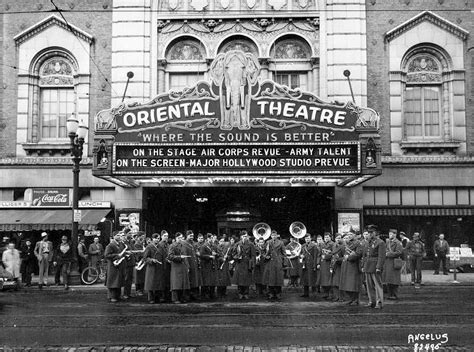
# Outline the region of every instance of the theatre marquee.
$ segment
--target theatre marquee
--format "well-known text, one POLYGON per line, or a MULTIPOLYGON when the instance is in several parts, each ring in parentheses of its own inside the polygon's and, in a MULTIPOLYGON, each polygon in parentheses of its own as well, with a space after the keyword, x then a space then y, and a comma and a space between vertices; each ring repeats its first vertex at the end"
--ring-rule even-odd
POLYGON ((260 67, 257 59, 251 54, 238 51, 231 51, 217 55, 210 68, 210 81, 199 81, 195 86, 179 91, 162 94, 146 104, 124 104, 98 113, 95 122, 93 174, 123 186, 135 186, 149 182, 213 183, 222 180, 241 182, 256 179, 262 181, 270 179, 274 182, 292 182, 296 180, 314 182, 324 182, 348 186, 360 183, 381 173, 380 156, 380 138, 378 132, 378 114, 371 109, 359 107, 352 103, 326 102, 311 93, 293 90, 269 80, 259 80, 260 67))

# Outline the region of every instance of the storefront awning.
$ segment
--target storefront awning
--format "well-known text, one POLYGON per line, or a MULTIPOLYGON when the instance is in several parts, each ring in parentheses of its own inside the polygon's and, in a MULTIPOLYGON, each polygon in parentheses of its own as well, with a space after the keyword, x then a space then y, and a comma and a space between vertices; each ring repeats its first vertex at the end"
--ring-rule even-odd
POLYGON ((469 216, 474 214, 474 208, 365 208, 364 211, 365 215, 382 216, 469 216))
MULTIPOLYGON (((22 231, 45 230, 72 230, 72 209, 0 209, 0 231, 22 231)), ((82 218, 79 224, 79 229, 84 230, 93 230, 98 223, 112 210, 110 209, 82 209, 82 218)))

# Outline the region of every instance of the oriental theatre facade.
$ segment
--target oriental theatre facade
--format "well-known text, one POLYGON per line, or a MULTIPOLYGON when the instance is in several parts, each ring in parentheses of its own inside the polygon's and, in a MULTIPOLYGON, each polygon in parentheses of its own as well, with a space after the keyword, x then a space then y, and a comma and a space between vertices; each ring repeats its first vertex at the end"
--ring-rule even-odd
MULTIPOLYGON (((342 35, 336 30, 337 18, 338 6, 329 2, 324 3, 324 12, 315 1, 240 1, 206 0, 185 2, 172 1, 158 2, 150 20, 156 25, 148 36, 150 47, 142 46, 146 41, 130 40, 131 30, 142 31, 129 19, 122 18, 116 40, 128 48, 143 49, 142 66, 136 68, 135 53, 118 51, 112 58, 112 76, 117 73, 116 91, 125 91, 126 100, 112 99, 111 107, 98 112, 94 120, 93 175, 116 185, 121 191, 115 202, 116 214, 139 213, 141 226, 147 233, 166 229, 171 232, 188 230, 234 235, 245 229, 250 232, 256 223, 264 221, 284 237, 289 237, 289 225, 295 221, 301 221, 311 233, 335 232, 350 224, 357 228, 363 225, 361 184, 381 173, 379 117, 376 111, 366 107, 365 50, 359 44, 355 48, 345 40, 342 48, 337 42, 342 35), (128 70, 133 72, 133 78, 126 80, 128 70), (346 60, 348 54, 354 54, 350 61, 346 60), (351 78, 350 86, 345 70, 351 78)), ((364 43, 363 18, 350 21, 353 37, 364 43)), ((364 5, 354 2, 354 11, 363 10, 364 5)))

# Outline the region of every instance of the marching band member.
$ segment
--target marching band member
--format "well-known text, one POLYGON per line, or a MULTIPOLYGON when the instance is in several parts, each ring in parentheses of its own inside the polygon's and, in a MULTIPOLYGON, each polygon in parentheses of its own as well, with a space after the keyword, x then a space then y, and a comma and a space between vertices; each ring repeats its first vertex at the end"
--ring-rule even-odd
POLYGON ((201 252, 201 248, 204 244, 205 242, 204 235, 198 232, 197 237, 197 242, 192 242, 195 248, 195 250, 197 258, 198 280, 198 287, 201 287, 201 296, 205 296, 205 292, 202 292, 203 288, 202 281, 202 275, 201 256, 200 258, 201 252))
POLYGON ((163 291, 160 297, 160 303, 167 301, 167 302, 171 302, 170 282, 171 264, 167 257, 169 250, 169 243, 168 245, 169 235, 166 230, 162 230, 160 236, 161 234, 161 240, 158 245, 158 248, 161 253, 162 263, 163 270, 162 271, 162 275, 160 279, 162 283, 163 287, 163 291))
POLYGON ((332 275, 331 284, 333 297, 332 301, 337 302, 343 301, 343 300, 339 291, 339 287, 341 274, 341 266, 344 254, 344 245, 341 234, 337 233, 335 239, 335 243, 331 255, 332 255, 330 267, 330 271, 332 275))
POLYGON ((198 300, 200 280, 199 279, 199 260, 194 242, 194 234, 192 230, 186 230, 186 239, 183 243, 185 250, 185 255, 189 256, 188 260, 189 266, 190 295, 190 300, 198 300))
MULTIPOLYGON (((318 251, 318 262, 321 264, 322 253, 322 249, 324 244, 323 238, 321 235, 317 235, 316 238, 316 244, 318 251)), ((321 265, 319 265, 316 276, 317 276, 316 281, 316 286, 314 291, 312 292, 317 291, 319 294, 321 291, 321 265)))
POLYGON ((124 286, 123 299, 128 300, 131 296, 132 286, 133 280, 133 276, 135 265, 135 259, 131 251, 133 248, 133 244, 132 235, 130 232, 122 235, 122 242, 127 248, 125 260, 124 271, 125 271, 124 278, 124 286))
POLYGON ((120 297, 120 292, 123 285, 123 272, 121 269, 122 264, 115 265, 113 261, 117 261, 121 259, 125 253, 125 248, 122 248, 120 241, 122 234, 121 232, 115 232, 112 239, 105 249, 104 256, 107 261, 107 269, 106 286, 108 290, 108 297, 110 302, 114 303, 118 301, 120 297))
POLYGON ((312 287, 316 285, 317 275, 317 270, 321 263, 318 260, 318 250, 317 246, 312 240, 310 233, 306 233, 305 238, 305 242, 302 246, 300 257, 301 261, 301 268, 302 272, 301 277, 301 284, 304 290, 302 297, 309 297, 309 287, 312 287))
MULTIPOLYGON (((289 286, 296 287, 298 286, 298 282, 300 271, 300 259, 298 255, 291 255, 287 257, 287 259, 289 264, 288 268, 289 286)), ((292 252, 299 246, 298 239, 292 236, 291 235, 289 244, 286 247, 286 251, 292 252)))
POLYGON ((158 245, 160 241, 160 236, 157 232, 151 235, 153 241, 147 246, 143 255, 146 264, 144 290, 147 292, 148 302, 151 304, 157 303, 160 298, 160 291, 163 291, 162 275, 164 258, 158 248, 158 245))
POLYGON ((368 307, 380 309, 383 307, 383 293, 382 280, 381 276, 384 264, 386 253, 386 248, 385 244, 378 236, 376 225, 370 225, 366 228, 369 233, 369 241, 366 252, 364 254, 364 270, 366 282, 367 292, 369 300, 368 307))
POLYGON ((331 234, 327 231, 324 235, 324 241, 321 245, 321 259, 320 264, 321 262, 320 271, 320 285, 323 291, 323 299, 329 299, 330 292, 332 283, 332 275, 330 271, 332 255, 332 250, 334 246, 334 242, 332 241, 331 234))
POLYGON ((341 277, 339 289, 344 292, 349 296, 349 300, 348 305, 359 305, 359 294, 361 286, 361 279, 359 262, 363 252, 363 248, 361 247, 359 242, 355 237, 355 233, 348 232, 345 238, 345 251, 341 268, 341 277))
POLYGON ((250 243, 247 231, 243 230, 241 233, 239 242, 237 242, 232 253, 232 257, 235 261, 235 270, 233 278, 234 282, 238 287, 238 291, 239 299, 249 299, 249 287, 252 283, 252 274, 255 257, 255 247, 250 243))
POLYGON ((266 252, 265 239, 261 237, 257 239, 256 249, 256 253, 255 264, 253 272, 253 280, 256 286, 256 291, 259 296, 265 296, 267 293, 267 289, 263 282, 263 276, 265 265, 265 250, 266 252))
POLYGON ((211 299, 215 299, 215 289, 217 278, 217 249, 213 242, 213 234, 207 234, 205 243, 200 247, 201 270, 202 286, 202 293, 205 298, 211 299))
MULTIPOLYGON (((145 247, 145 232, 141 231, 138 231, 135 240, 133 244, 133 253, 135 262, 138 263, 142 260, 145 247)), ((135 288, 137 297, 143 295, 145 279, 145 271, 147 271, 143 269, 139 270, 135 269, 135 288)))
POLYGON ((267 284, 269 291, 269 298, 270 300, 274 299, 279 300, 281 299, 281 290, 284 281, 283 272, 283 260, 285 256, 285 251, 283 242, 278 238, 279 236, 275 230, 272 230, 271 235, 272 239, 267 242, 265 256, 266 263, 265 264, 263 281, 266 286, 267 284))
POLYGON ((189 263, 190 256, 186 255, 187 249, 187 245, 184 240, 184 235, 178 231, 175 236, 176 241, 169 246, 168 258, 171 262, 171 266, 170 287, 172 295, 172 302, 176 304, 185 303, 187 294, 190 288, 189 271, 190 266, 189 263))
POLYGON ((394 262, 396 258, 401 258, 403 253, 403 247, 401 242, 396 238, 397 234, 397 229, 389 229, 389 237, 386 241, 386 258, 384 264, 383 274, 383 278, 382 282, 387 285, 388 291, 388 300, 398 300, 398 288, 401 283, 401 267, 397 268, 394 267, 394 262))
POLYGON ((231 246, 230 242, 225 242, 225 234, 221 239, 217 247, 217 254, 218 252, 217 261, 218 266, 217 275, 217 298, 222 298, 227 296, 227 286, 231 286, 231 278, 229 268, 229 261, 231 254, 231 246))

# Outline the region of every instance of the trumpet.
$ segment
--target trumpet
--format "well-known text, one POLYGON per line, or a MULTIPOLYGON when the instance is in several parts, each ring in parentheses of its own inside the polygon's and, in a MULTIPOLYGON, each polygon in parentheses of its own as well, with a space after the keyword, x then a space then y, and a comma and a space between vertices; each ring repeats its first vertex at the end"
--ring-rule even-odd
POLYGON ((136 270, 139 271, 143 269, 146 263, 144 259, 141 259, 137 264, 135 267, 136 270))
POLYGON ((125 247, 119 254, 119 256, 120 258, 113 261, 113 265, 115 266, 119 266, 121 263, 125 258, 123 255, 124 255, 128 248, 126 244, 125 243, 125 247))

